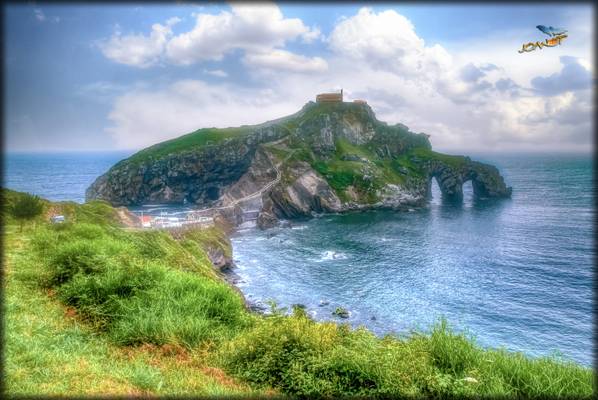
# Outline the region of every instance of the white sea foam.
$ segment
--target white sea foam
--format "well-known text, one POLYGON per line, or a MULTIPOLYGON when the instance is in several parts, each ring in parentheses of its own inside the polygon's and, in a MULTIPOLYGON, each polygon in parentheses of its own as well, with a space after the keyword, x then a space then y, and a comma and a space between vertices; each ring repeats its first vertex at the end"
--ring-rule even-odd
POLYGON ((328 250, 323 253, 322 252, 321 258, 317 261, 325 261, 334 260, 347 259, 348 257, 345 253, 333 251, 328 250))

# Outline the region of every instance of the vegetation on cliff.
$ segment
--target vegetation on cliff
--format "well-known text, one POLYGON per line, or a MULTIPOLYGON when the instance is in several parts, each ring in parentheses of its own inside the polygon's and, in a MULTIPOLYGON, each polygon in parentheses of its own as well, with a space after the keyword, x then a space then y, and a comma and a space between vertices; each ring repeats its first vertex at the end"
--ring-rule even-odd
MULTIPOLYGON (((406 394, 421 395, 510 395, 521 396, 592 395, 593 372, 580 366, 552 358, 533 359, 501 350, 483 350, 467 335, 454 333, 442 322, 428 334, 416 332, 406 337, 387 336, 381 339, 364 329, 352 329, 345 325, 312 321, 299 307, 290 316, 275 308, 271 316, 255 315, 247 311, 240 296, 215 273, 203 249, 206 244, 226 246, 216 231, 184 235, 176 239, 167 232, 130 230, 120 227, 118 211, 101 201, 82 205, 72 203, 46 203, 46 211, 61 207, 71 213, 65 224, 48 224, 46 214, 38 219, 37 228, 19 232, 15 220, 5 213, 5 279, 6 310, 5 384, 8 394, 182 394, 209 395, 243 393, 280 393, 312 396, 353 394, 379 396, 406 394)), ((4 198, 14 202, 22 194, 4 191, 4 198)))
POLYGON ((425 195, 431 178, 441 176, 440 186, 442 191, 457 198, 465 180, 474 180, 474 191, 484 197, 508 197, 510 193, 498 171, 491 166, 473 162, 467 157, 446 155, 432 151, 428 135, 412 132, 403 124, 389 125, 377 119, 372 109, 366 104, 350 103, 318 103, 308 102, 297 114, 258 125, 221 129, 212 128, 204 129, 149 147, 118 163, 96 181, 85 194, 88 199, 104 199, 116 205, 141 204, 148 202, 189 202, 206 206, 226 198, 227 191, 245 177, 246 187, 249 179, 247 174, 262 175, 275 166, 264 161, 264 155, 279 162, 283 177, 278 185, 278 196, 287 198, 271 199, 278 208, 287 206, 288 210, 263 210, 273 215, 293 215, 295 209, 301 209, 301 214, 307 215, 311 212, 337 211, 368 207, 395 207, 408 203, 409 207, 425 202, 425 195), (313 172, 318 178, 310 177, 310 183, 321 179, 320 192, 325 193, 323 202, 319 193, 312 193, 306 198, 301 198, 306 191, 300 180, 313 172), (318 204, 334 204, 333 210, 318 210, 318 204), (293 186, 296 196, 285 196, 283 191, 293 186))
POLYGON ((136 153, 127 159, 122 161, 120 165, 124 165, 128 164, 137 165, 146 162, 160 159, 168 155, 197 150, 204 146, 215 145, 227 139, 238 137, 250 134, 253 130, 249 127, 221 128, 203 128, 177 138, 156 144, 140 151, 136 153))

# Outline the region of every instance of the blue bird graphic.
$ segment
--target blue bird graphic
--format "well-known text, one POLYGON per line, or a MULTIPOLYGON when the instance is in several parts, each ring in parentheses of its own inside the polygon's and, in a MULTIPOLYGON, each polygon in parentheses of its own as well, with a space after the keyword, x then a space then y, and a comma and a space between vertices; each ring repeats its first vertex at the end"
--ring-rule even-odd
POLYGON ((536 28, 540 30, 542 32, 550 36, 556 36, 562 34, 563 34, 568 31, 566 30, 561 28, 557 28, 550 26, 547 27, 543 25, 537 25, 536 28))

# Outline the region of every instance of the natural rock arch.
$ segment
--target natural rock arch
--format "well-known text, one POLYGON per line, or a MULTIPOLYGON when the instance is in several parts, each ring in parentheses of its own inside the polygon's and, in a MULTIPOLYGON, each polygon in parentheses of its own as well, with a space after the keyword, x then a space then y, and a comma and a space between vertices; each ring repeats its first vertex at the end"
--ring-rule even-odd
POLYGON ((466 161, 457 165, 450 165, 444 162, 436 160, 429 162, 428 167, 427 190, 429 197, 431 190, 432 179, 436 179, 444 199, 451 201, 459 202, 463 201, 463 184, 471 180, 474 198, 499 198, 510 197, 512 192, 512 187, 507 187, 497 168, 491 165, 473 161, 466 157, 466 161))

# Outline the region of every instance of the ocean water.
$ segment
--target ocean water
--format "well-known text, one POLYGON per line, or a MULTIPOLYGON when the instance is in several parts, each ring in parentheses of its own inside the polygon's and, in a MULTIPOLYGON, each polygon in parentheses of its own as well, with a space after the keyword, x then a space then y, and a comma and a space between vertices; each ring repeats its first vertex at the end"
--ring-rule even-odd
MULTIPOLYGON (((303 304, 315 319, 338 320, 330 313, 340 305, 352 313, 346 321, 354 326, 363 325, 381 335, 386 333, 409 334, 413 329, 426 330, 442 316, 457 330, 466 330, 484 347, 500 347, 534 356, 553 354, 590 366, 593 358, 592 324, 593 246, 593 221, 592 158, 588 155, 520 155, 472 155, 473 159, 492 163, 498 167, 513 191, 512 199, 474 201, 470 184, 466 185, 464 203, 459 205, 444 203, 435 184, 429 207, 411 212, 369 212, 344 215, 325 215, 315 219, 292 222, 291 227, 262 231, 252 228, 241 230, 232 237, 238 285, 248 299, 259 304, 273 299, 280 307, 303 304)), ((52 200, 84 201, 84 191, 95 179, 128 153, 8 154, 5 158, 4 184, 7 188, 35 193, 52 200)), ((148 212, 161 212, 169 209, 152 205, 143 208, 148 212)))
POLYGON ((4 156, 4 174, 3 185, 8 188, 19 191, 24 191, 32 193, 53 201, 74 201, 80 203, 85 202, 85 191, 97 177, 104 173, 117 162, 129 156, 132 152, 76 152, 54 153, 9 153, 4 156))
POLYGON ((331 313, 338 305, 350 310, 351 316, 346 321, 355 326, 364 325, 380 335, 387 333, 407 334, 413 329, 426 330, 443 316, 456 330, 467 330, 481 346, 520 351, 533 356, 554 354, 590 366, 593 358, 592 323, 593 237, 592 162, 590 156, 493 155, 472 158, 496 164, 513 190, 512 200, 473 201, 471 184, 466 185, 463 205, 443 204, 437 184, 433 185, 433 197, 428 208, 411 212, 369 212, 345 215, 329 215, 306 221, 292 223, 292 227, 263 232, 253 229, 241 231, 232 240, 240 288, 251 301, 264 303, 273 299, 279 307, 302 303, 314 318, 322 320, 336 319, 331 313))

